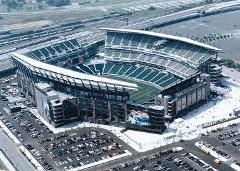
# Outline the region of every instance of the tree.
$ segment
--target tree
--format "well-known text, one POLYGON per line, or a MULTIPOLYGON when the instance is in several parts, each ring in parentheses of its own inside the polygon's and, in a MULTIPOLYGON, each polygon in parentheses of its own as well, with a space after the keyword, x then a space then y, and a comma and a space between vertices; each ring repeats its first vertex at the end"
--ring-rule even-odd
POLYGON ((230 68, 235 68, 235 66, 236 66, 234 61, 230 59, 222 59, 221 63, 226 66, 230 68))
POLYGON ((205 0, 206 3, 213 3, 213 0, 205 0))
POLYGON ((47 0, 47 4, 51 6, 55 5, 54 4, 54 0, 47 0))
POLYGON ((8 9, 15 9, 19 6, 18 5, 15 0, 5 0, 7 1, 2 1, 2 3, 6 5, 8 9))
POLYGON ((43 9, 43 5, 42 4, 38 4, 37 8, 38 6, 38 9, 42 10, 43 9))
POLYGON ((61 6, 70 5, 71 4, 70 0, 47 0, 48 5, 53 6, 60 7, 61 6))
POLYGON ((66 5, 70 5, 70 0, 55 0, 55 3, 54 3, 56 7, 65 6, 66 5))

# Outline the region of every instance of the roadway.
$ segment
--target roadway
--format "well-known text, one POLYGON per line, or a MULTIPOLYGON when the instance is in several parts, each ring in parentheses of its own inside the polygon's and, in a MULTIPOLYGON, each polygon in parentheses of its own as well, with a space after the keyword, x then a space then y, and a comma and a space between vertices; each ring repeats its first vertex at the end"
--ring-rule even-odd
POLYGON ((21 16, 42 15, 59 14, 70 13, 82 13, 92 11, 90 10, 97 11, 111 11, 116 9, 121 11, 141 11, 148 10, 148 8, 152 6, 155 8, 163 9, 170 8, 193 4, 197 4, 205 1, 203 0, 170 0, 166 2, 167 1, 161 0, 142 0, 138 1, 128 2, 122 3, 118 3, 102 5, 101 4, 94 6, 86 4, 84 5, 79 5, 75 4, 59 8, 51 8, 47 10, 38 11, 24 12, 1 12, 0 15, 5 16, 21 16))
POLYGON ((3 131, 1 127, 0 131, 0 135, 1 139, 0 143, 0 147, 11 160, 12 162, 19 171, 24 171, 28 170, 29 171, 36 171, 36 170, 30 162, 23 156, 19 150, 19 148, 3 131))
MULTIPOLYGON (((104 31, 99 30, 99 28, 103 27, 120 28, 124 28, 141 29, 153 24, 153 22, 156 23, 163 20, 165 21, 168 20, 172 20, 172 18, 175 18, 183 15, 187 15, 192 13, 197 10, 196 9, 200 8, 201 7, 195 8, 194 8, 187 10, 182 11, 180 8, 180 12, 175 13, 174 10, 178 9, 177 8, 173 8, 171 13, 173 13, 174 14, 169 14, 169 9, 160 9, 141 12, 136 12, 131 15, 128 15, 127 17, 129 21, 128 26, 125 20, 126 16, 122 16, 104 19, 97 21, 85 23, 83 28, 68 32, 54 35, 56 37, 74 37, 78 39, 80 43, 89 43, 100 40, 104 39, 105 35, 104 31), (80 33, 87 33, 85 34, 78 34, 80 33)), ((0 47, 5 51, 10 48, 19 47, 24 44, 27 43, 29 44, 36 41, 40 41, 42 39, 47 39, 45 38, 41 38, 31 41, 21 41, 20 43, 10 44, 12 45, 7 45, 0 47)), ((21 49, 20 51, 24 53, 24 52, 28 52, 31 48, 32 51, 34 48, 38 48, 41 44, 36 45, 38 46, 30 46, 26 48, 21 49)), ((8 54, 4 54, 0 56, 0 59, 4 59, 8 58, 8 54)), ((55 38, 54 42, 59 42, 63 41, 62 38, 55 38)), ((53 43, 48 43, 51 44, 53 43)))
MULTIPOLYGON (((189 6, 190 9, 184 10, 181 6, 177 5, 170 8, 158 8, 155 10, 135 11, 132 15, 124 16, 119 16, 111 18, 104 19, 92 22, 85 23, 83 28, 80 28, 73 31, 69 31, 61 33, 57 33, 56 35, 52 36, 55 40, 55 42, 60 42, 64 40, 56 37, 73 37, 78 38, 79 41, 83 43, 92 43, 92 42, 104 39, 106 33, 98 29, 101 27, 122 28, 140 29, 147 28, 152 25, 156 25, 157 24, 166 22, 170 20, 175 20, 182 17, 192 15, 197 13, 195 12, 208 7, 211 8, 217 4, 211 4, 207 6, 205 5, 200 6, 196 5, 198 7, 189 6), (123 21, 127 17, 129 21, 127 26, 127 21, 123 21), (88 33, 86 34, 79 34, 80 32, 83 33, 88 33)), ((10 45, 6 45, 1 47, 2 50, 6 51, 9 49, 19 47, 24 44, 29 44, 36 41, 39 41, 45 38, 41 38, 31 41, 22 41, 18 43, 13 43, 10 45)), ((20 48, 22 53, 27 52, 31 49, 32 50, 40 45, 40 41, 37 46, 30 46, 26 48, 20 48)), ((8 58, 8 53, 4 53, 6 54, 0 55, 0 59, 4 59, 8 58)), ((44 44, 46 44, 46 40, 45 42, 44 44)))

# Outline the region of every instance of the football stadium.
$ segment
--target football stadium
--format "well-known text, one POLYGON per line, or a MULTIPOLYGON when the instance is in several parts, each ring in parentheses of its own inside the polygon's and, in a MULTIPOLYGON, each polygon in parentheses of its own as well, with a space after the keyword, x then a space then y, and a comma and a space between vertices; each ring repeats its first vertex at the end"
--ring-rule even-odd
POLYGON ((84 121, 103 124, 123 125, 128 128, 162 132, 165 128, 166 123, 170 122, 174 119, 182 116, 206 102, 209 98, 210 94, 210 83, 219 84, 219 79, 221 76, 221 69, 216 63, 220 49, 187 38, 159 33, 150 31, 125 29, 102 28, 101 30, 106 33, 105 41, 102 40, 86 45, 76 39, 67 40, 44 47, 29 50, 29 52, 22 54, 15 53, 11 54, 14 64, 17 68, 17 74, 22 93, 34 101, 40 114, 50 123, 56 127, 61 126, 73 121, 84 121))

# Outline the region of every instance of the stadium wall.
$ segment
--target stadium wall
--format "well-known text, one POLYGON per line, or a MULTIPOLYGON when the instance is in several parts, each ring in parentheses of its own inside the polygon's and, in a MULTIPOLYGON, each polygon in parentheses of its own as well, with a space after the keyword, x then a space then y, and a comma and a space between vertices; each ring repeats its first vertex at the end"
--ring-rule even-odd
POLYGON ((203 103, 207 102, 208 99, 210 95, 210 76, 206 74, 202 74, 178 84, 172 87, 168 90, 166 90, 161 93, 156 97, 155 102, 156 104, 163 105, 165 109, 165 116, 168 121, 172 121, 175 118, 181 117, 187 114, 190 110, 195 109, 201 105, 203 103))
MULTIPOLYGON (((104 124, 115 124, 120 125, 118 124, 126 123, 127 115, 127 102, 129 99, 129 94, 126 92, 120 92, 119 90, 115 92, 111 91, 92 89, 87 89, 76 87, 72 85, 67 84, 67 82, 63 83, 52 80, 46 76, 42 75, 43 76, 36 75, 24 66, 20 64, 15 61, 15 64, 18 65, 17 76, 19 82, 19 86, 20 90, 26 97, 30 97, 34 101, 38 101, 34 87, 35 83, 44 82, 50 84, 54 90, 65 93, 77 98, 77 106, 79 106, 79 120, 92 122, 104 124)), ((65 116, 66 118, 70 116, 65 116)), ((66 124, 66 119, 64 121, 66 124)), ((55 126, 57 124, 52 124, 55 126)))

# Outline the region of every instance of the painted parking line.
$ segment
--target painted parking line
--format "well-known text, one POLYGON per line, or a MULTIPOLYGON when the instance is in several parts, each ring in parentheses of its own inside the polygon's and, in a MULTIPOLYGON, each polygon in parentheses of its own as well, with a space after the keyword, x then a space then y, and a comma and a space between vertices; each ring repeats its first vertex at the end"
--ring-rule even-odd
POLYGON ((121 8, 124 10, 131 12, 132 10, 128 8, 121 8))
POLYGON ((140 9, 141 10, 146 10, 149 9, 143 6, 137 6, 136 8, 140 9))
POLYGON ((162 8, 161 3, 156 3, 152 5, 155 6, 157 8, 162 8))

